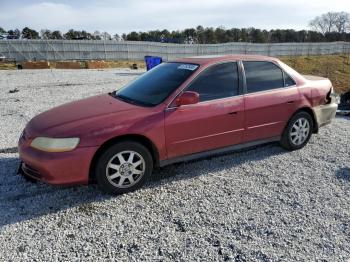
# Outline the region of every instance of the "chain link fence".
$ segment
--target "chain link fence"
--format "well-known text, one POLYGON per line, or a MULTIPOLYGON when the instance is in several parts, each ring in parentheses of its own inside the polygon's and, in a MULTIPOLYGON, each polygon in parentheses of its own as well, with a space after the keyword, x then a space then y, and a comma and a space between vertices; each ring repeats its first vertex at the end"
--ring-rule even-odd
POLYGON ((145 55, 160 56, 165 60, 169 60, 181 57, 208 55, 216 55, 240 53, 241 54, 256 54, 272 56, 322 55, 331 54, 339 54, 344 53, 349 54, 350 50, 350 42, 310 43, 272 43, 262 44, 234 42, 236 43, 214 44, 179 44, 148 42, 113 41, 91 40, 23 40, 0 40, 0 56, 4 56, 8 59, 19 61, 42 60, 56 61, 69 60, 143 60, 145 55))

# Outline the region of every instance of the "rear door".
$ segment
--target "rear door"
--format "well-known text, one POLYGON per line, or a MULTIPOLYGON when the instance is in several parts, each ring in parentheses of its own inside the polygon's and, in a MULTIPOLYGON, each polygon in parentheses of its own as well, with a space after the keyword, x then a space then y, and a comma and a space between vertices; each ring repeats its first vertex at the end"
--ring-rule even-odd
POLYGON ((245 126, 246 130, 244 136, 244 142, 246 142, 273 137, 281 135, 287 122, 296 109, 297 103, 299 99, 299 92, 293 79, 283 72, 281 68, 272 62, 268 61, 243 61, 246 87, 244 98, 245 108, 245 126))
POLYGON ((240 143, 242 139, 244 128, 244 104, 243 97, 239 92, 239 85, 238 68, 236 62, 227 62, 212 66, 200 73, 189 85, 185 91, 194 91, 199 93, 200 102, 196 104, 177 107, 174 108, 170 106, 165 113, 165 132, 168 157, 171 158, 214 149, 240 143))

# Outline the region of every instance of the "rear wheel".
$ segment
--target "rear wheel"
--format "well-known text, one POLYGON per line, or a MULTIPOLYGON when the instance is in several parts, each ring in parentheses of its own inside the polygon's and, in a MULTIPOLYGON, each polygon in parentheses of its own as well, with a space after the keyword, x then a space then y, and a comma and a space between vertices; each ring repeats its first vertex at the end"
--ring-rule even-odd
POLYGON ((134 191, 143 185, 151 175, 153 168, 153 162, 152 157, 148 149, 141 144, 130 141, 124 141, 116 144, 108 148, 100 157, 97 163, 95 171, 97 181, 101 189, 107 193, 118 194, 134 191))
POLYGON ((287 126, 284 131, 280 142, 281 146, 288 150, 294 150, 299 149, 305 146, 308 142, 311 136, 313 128, 313 121, 311 115, 306 112, 298 112, 289 121, 287 126))

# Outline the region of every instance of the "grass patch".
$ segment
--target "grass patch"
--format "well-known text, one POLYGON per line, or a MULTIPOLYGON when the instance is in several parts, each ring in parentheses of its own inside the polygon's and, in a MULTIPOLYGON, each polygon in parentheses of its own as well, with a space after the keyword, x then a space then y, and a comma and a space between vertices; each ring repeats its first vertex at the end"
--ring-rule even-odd
POLYGON ((16 69, 16 65, 13 63, 8 63, 0 62, 0 70, 9 70, 16 69))
POLYGON ((109 68, 131 68, 133 64, 136 64, 139 69, 143 69, 146 68, 145 62, 143 61, 125 61, 119 60, 121 61, 106 61, 107 64, 109 68))
POLYGON ((285 57, 280 57, 280 60, 287 64, 293 68, 300 73, 305 74, 321 76, 329 78, 333 84, 334 88, 337 93, 343 93, 350 90, 350 55, 323 55, 321 56, 307 56, 285 57))

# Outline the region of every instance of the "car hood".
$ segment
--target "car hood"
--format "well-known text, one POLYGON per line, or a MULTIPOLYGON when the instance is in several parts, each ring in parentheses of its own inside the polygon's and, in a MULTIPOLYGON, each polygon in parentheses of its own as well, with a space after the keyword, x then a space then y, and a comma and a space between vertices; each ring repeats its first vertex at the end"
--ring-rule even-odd
POLYGON ((92 121, 101 117, 105 117, 110 115, 128 111, 140 109, 141 107, 124 102, 113 97, 111 95, 105 94, 84 99, 62 105, 49 110, 42 113, 33 118, 27 125, 27 131, 33 135, 54 135, 58 133, 57 131, 63 126, 71 126, 76 123, 86 122, 86 120, 92 121), (57 132, 53 132, 56 128, 57 132))

